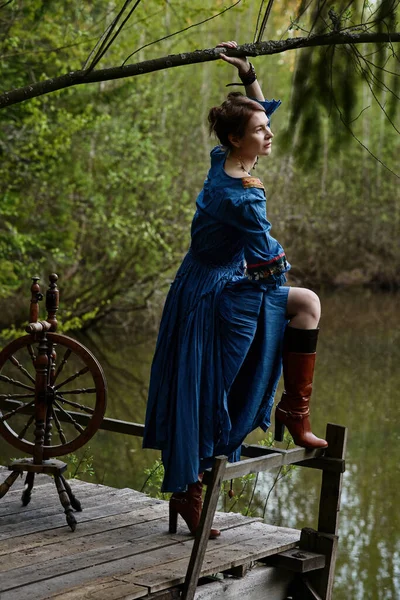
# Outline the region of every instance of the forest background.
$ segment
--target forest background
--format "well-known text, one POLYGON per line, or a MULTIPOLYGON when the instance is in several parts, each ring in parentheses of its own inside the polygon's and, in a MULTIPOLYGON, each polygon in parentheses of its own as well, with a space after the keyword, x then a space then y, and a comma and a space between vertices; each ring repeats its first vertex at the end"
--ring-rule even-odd
MULTIPOLYGON (((227 83, 238 80, 235 70, 221 60, 155 72, 138 77, 71 87, 0 110, 0 330, 3 338, 11 337, 26 320, 26 296, 30 277, 56 271, 62 278, 63 330, 88 328, 104 317, 113 316, 113 323, 124 322, 139 309, 159 306, 175 270, 190 242, 190 224, 195 208, 195 200, 208 168, 210 150, 216 142, 208 136, 207 114, 210 107, 223 102, 227 83)), ((360 49, 365 56, 379 57, 381 84, 363 75, 346 47, 305 49, 252 59, 267 98, 281 98, 282 105, 271 121, 275 136, 273 157, 258 164, 255 174, 264 181, 274 236, 281 241, 293 266, 290 283, 315 286, 357 284, 396 288, 400 281, 399 210, 399 173, 400 137, 395 125, 397 96, 387 85, 390 71, 399 75, 399 61, 390 43, 370 48, 365 43, 360 49), (317 82, 324 70, 329 73, 332 96, 321 100, 321 87, 317 82), (292 114, 297 101, 301 119, 292 114)), ((81 68, 100 35, 115 14, 118 7, 110 1, 56 3, 33 0, 29 3, 9 2, 0 10, 0 55, 2 92, 81 68)), ((102 60, 101 66, 116 66, 140 47, 224 11, 230 4, 220 1, 169 2, 150 0, 140 6, 102 60)), ((225 39, 252 42, 260 3, 244 0, 216 18, 139 51, 127 62, 208 48, 225 39)), ((291 0, 275 0, 264 39, 302 35, 310 17, 298 17, 299 4, 291 0)), ((358 9, 356 4, 344 15, 347 23, 357 22, 357 10, 373 16, 376 6, 365 1, 358 9)))

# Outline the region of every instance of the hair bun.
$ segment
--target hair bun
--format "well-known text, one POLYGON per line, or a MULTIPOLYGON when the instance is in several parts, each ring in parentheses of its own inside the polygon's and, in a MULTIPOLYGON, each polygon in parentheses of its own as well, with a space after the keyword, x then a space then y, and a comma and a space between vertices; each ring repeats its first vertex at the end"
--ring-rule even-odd
POLYGON ((231 92, 221 106, 216 106, 211 108, 208 114, 208 118, 210 134, 215 133, 222 145, 227 147, 231 147, 231 142, 229 138, 232 135, 239 138, 243 137, 248 121, 253 113, 259 111, 265 111, 261 104, 245 96, 240 92, 231 92))

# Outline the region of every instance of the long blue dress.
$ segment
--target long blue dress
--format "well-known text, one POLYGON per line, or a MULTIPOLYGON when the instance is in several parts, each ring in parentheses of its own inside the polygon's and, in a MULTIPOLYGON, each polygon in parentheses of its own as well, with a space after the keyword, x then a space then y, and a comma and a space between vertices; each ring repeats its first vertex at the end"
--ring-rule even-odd
MULTIPOLYGON (((162 491, 184 491, 189 483, 197 481, 199 472, 212 465, 213 456, 226 454, 231 461, 239 460, 241 444, 248 433, 260 426, 266 430, 270 424, 270 415, 281 370, 281 346, 286 322, 286 307, 289 288, 283 286, 286 280, 284 273, 290 268, 281 245, 270 235, 271 226, 266 217, 266 199, 262 183, 255 177, 233 178, 224 171, 226 153, 221 146, 211 151, 211 167, 203 188, 198 197, 191 230, 191 245, 171 285, 164 308, 151 373, 143 447, 160 449, 165 470, 162 491)), ((272 100, 261 102, 268 117, 274 112, 281 102, 272 100)))

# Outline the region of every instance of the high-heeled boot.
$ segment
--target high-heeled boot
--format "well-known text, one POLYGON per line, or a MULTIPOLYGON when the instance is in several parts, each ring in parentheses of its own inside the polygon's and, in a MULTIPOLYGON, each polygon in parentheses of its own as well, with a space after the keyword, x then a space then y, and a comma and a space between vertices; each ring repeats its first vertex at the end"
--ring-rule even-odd
MULTIPOLYGON (((202 489, 203 485, 201 480, 189 485, 187 491, 183 493, 174 493, 171 497, 169 503, 169 533, 176 533, 177 529, 177 519, 179 513, 186 523, 192 535, 195 535, 200 521, 202 506, 202 489)), ((216 529, 211 529, 209 537, 211 539, 218 537, 220 535, 220 531, 216 529)))
POLYGON ((283 372, 285 389, 275 412, 275 440, 283 441, 284 427, 286 426, 293 438, 295 444, 302 447, 313 449, 327 447, 328 443, 323 439, 316 437, 312 432, 309 418, 310 412, 309 406, 312 387, 316 355, 316 349, 318 330, 304 330, 288 327, 285 333, 283 353, 283 372))

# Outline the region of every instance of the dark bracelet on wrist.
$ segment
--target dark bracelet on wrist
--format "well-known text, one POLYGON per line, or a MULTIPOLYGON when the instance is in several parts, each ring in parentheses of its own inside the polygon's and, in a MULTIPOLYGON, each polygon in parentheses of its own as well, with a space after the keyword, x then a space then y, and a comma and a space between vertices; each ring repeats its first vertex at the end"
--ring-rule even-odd
POLYGON ((249 62, 249 69, 245 74, 241 75, 239 74, 242 83, 231 83, 226 85, 226 87, 234 86, 236 85, 240 85, 249 86, 257 80, 257 78, 254 67, 251 62, 250 64, 249 62))
POLYGON ((256 73, 254 67, 251 62, 250 64, 249 62, 249 69, 246 74, 240 75, 239 73, 239 76, 243 84, 243 85, 248 86, 255 82, 257 78, 256 73))

